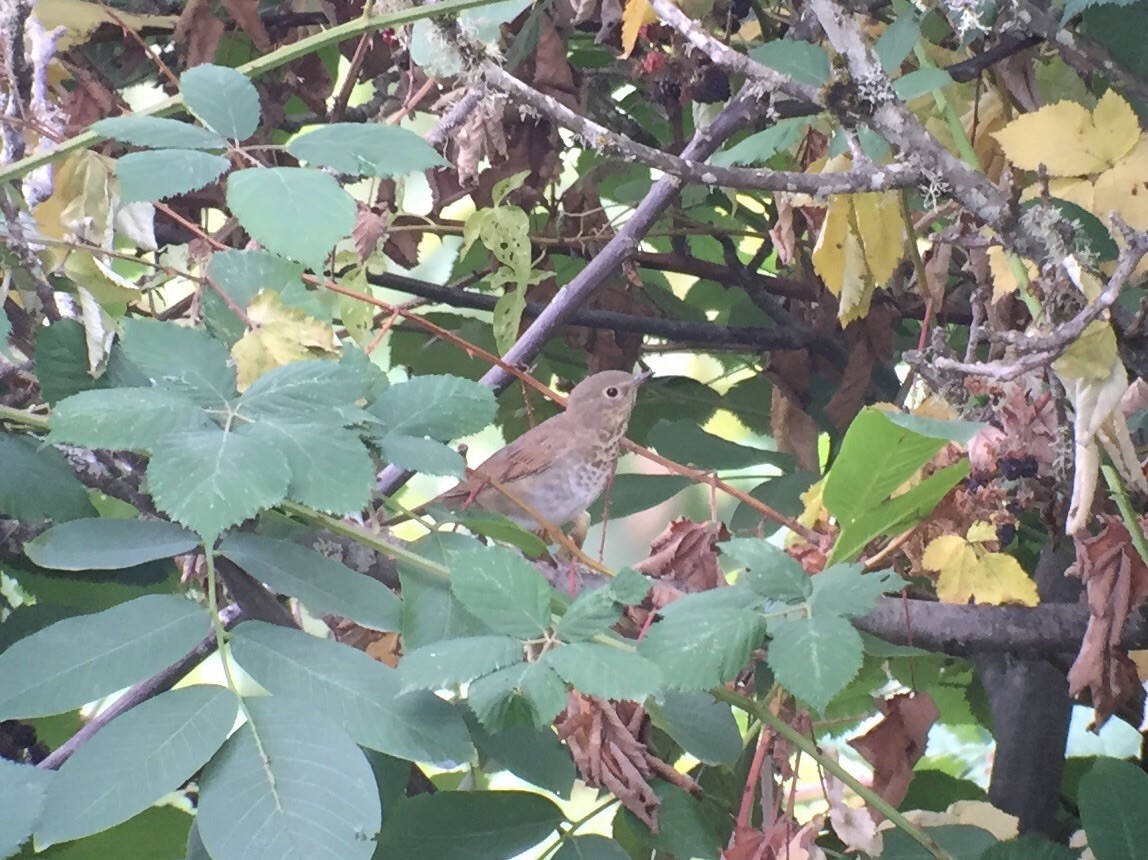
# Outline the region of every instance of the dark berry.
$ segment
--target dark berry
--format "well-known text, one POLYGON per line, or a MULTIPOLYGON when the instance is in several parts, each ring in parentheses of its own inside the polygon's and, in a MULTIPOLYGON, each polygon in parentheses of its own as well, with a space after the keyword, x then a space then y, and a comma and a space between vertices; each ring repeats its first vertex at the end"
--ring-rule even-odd
POLYGON ((733 19, 740 21, 748 16, 751 11, 751 0, 732 0, 730 7, 730 13, 733 19))
POLYGON ((1018 480, 1021 476, 1021 467, 1020 462, 1017 458, 1011 457, 1003 457, 998 460, 998 468, 1001 474, 1006 480, 1013 481, 1018 480))
POLYGON ((675 104, 680 103, 681 97, 681 86, 678 81, 667 78, 662 78, 655 82, 654 92, 657 99, 666 104, 675 104))
POLYGON ((1031 456, 1023 457, 1019 462, 1021 478, 1032 478, 1036 477, 1038 473, 1039 465, 1035 457, 1031 456))
POLYGON ((715 66, 706 66, 699 74, 694 87, 694 99, 700 103, 712 103, 723 102, 729 99, 731 95, 731 90, 729 76, 725 71, 715 66))
POLYGON ((9 736, 16 745, 26 749, 35 745, 37 741, 36 731, 34 727, 25 723, 13 721, 8 730, 9 736))
POLYGON ((997 526, 997 539, 1002 547, 1006 546, 1012 542, 1016 536, 1016 528, 1015 524, 1009 523, 1005 523, 997 526))

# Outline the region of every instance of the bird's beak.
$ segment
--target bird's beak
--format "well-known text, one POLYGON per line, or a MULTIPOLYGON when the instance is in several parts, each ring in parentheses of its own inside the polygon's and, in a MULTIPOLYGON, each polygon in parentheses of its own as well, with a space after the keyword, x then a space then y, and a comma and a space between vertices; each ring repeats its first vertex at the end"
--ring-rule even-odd
POLYGON ((653 376, 653 370, 648 370, 634 375, 634 386, 637 387, 641 385, 653 376))

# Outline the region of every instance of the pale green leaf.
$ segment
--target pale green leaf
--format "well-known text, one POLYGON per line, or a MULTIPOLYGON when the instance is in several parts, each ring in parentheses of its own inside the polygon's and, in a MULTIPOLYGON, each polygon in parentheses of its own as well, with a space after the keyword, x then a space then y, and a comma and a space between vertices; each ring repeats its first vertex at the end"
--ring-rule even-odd
POLYGON ((0 808, 5 811, 0 817, 0 857, 10 857, 18 853, 21 845, 29 839, 43 807, 47 789, 55 774, 30 765, 20 764, 0 758, 0 808))
POLYGON ((220 177, 231 165, 226 157, 189 149, 164 149, 129 153, 116 159, 116 174, 119 181, 122 203, 157 201, 203 188, 220 177))
POLYGON ((201 544, 196 535, 175 524, 160 520, 84 518, 56 525, 25 544, 25 554, 40 567, 58 570, 115 570, 129 568, 154 560, 168 558, 193 551, 201 544))
POLYGON ((489 425, 495 418, 496 404, 493 394, 488 388, 470 380, 448 375, 416 376, 407 381, 391 386, 381 394, 369 411, 383 423, 386 432, 410 436, 424 436, 444 442, 474 433, 489 425))
POLYGON ((560 646, 547 651, 542 659, 561 677, 580 692, 606 699, 620 699, 640 701, 660 689, 663 683, 663 674, 656 663, 637 653, 593 642, 579 642, 560 646))
POLYGON ((738 143, 714 155, 709 161, 717 166, 760 165, 772 158, 776 153, 788 149, 798 142, 809 123, 808 118, 791 118, 781 120, 764 130, 750 135, 738 143))
POLYGON ((144 387, 156 385, 185 393, 202 407, 218 407, 228 402, 235 392, 235 369, 229 365, 230 356, 225 345, 202 330, 165 322, 139 318, 129 318, 122 321, 123 336, 109 363, 108 378, 116 387, 144 387))
POLYGON ((587 640, 607 630, 620 619, 621 611, 611 584, 597 589, 584 591, 577 596, 560 619, 555 631, 558 637, 568 642, 587 640))
POLYGON ((403 176, 448 164, 424 139, 408 129, 374 123, 332 123, 313 130, 293 139, 288 145, 287 150, 297 158, 315 165, 327 167, 348 175, 364 175, 384 178, 403 176))
POLYGON ((639 643, 639 652, 660 666, 668 687, 685 690, 704 690, 730 681, 749 664, 751 652, 762 644, 765 630, 764 618, 758 613, 744 609, 723 609, 697 604, 691 599, 701 595, 688 595, 675 603, 685 603, 682 607, 666 614, 661 620, 651 626, 646 635, 639 643))
POLYGON ((885 30, 877 41, 874 49, 883 71, 891 76, 900 66, 916 45, 920 35, 919 15, 915 9, 909 8, 900 12, 895 20, 885 30))
POLYGON ((304 360, 293 362, 273 369, 256 379, 239 399, 236 408, 243 416, 257 420, 272 418, 282 420, 295 419, 304 424, 326 423, 340 426, 370 419, 369 415, 355 407, 355 401, 366 394, 361 375, 342 363, 320 360, 304 360))
POLYGON ((787 618, 779 620, 771 626, 771 640, 768 647, 768 662, 777 679, 788 691, 820 712, 853 678, 861 667, 863 651, 860 635, 849 621, 838 615, 828 614, 804 619, 787 618))
POLYGON ((945 70, 933 67, 916 70, 897 79, 894 83, 894 90, 898 97, 904 100, 911 100, 927 93, 941 89, 953 83, 953 79, 945 70))
POLYGON ((730 706, 715 699, 707 691, 668 691, 646 705, 653 724, 664 731, 688 753, 704 763, 712 765, 735 765, 743 750, 741 733, 730 706))
POLYGON ((92 515, 96 512, 89 500, 87 492, 62 454, 53 448, 43 446, 37 440, 0 433, 0 504, 0 514, 32 524, 49 519, 61 522, 92 515))
POLYGON ((240 624, 234 632, 231 645, 236 660, 260 684, 275 695, 305 702, 333 720, 358 744, 399 758, 447 765, 470 760, 473 752, 465 722, 456 708, 428 691, 400 693, 398 672, 349 646, 311 636, 304 632, 253 621, 240 624))
POLYGON ((92 125, 89 130, 99 135, 133 145, 153 148, 224 149, 227 145, 226 139, 220 135, 190 123, 164 118, 148 116, 119 116, 100 120, 92 125))
POLYGON ((385 585, 313 550, 280 539, 236 532, 223 540, 218 552, 232 560, 255 578, 278 592, 295 597, 315 613, 336 615, 372 629, 390 631, 398 630, 402 603, 385 585))
POLYGON ((207 275, 240 307, 245 309, 260 291, 266 288, 281 293, 285 288, 299 286, 305 269, 300 263, 263 250, 250 250, 228 249, 214 253, 208 266, 207 275))
POLYGON ((253 134, 259 123, 260 109, 258 92, 247 77, 233 69, 209 64, 201 64, 185 71, 180 78, 180 87, 184 102, 194 115, 210 128, 223 136, 238 141, 244 140, 253 134))
POLYGON ((598 834, 588 834, 576 836, 565 841, 557 853, 553 855, 553 860, 630 860, 630 856, 618 841, 598 834))
POLYGON ((1112 759, 1100 758, 1080 780, 1078 798, 1081 822, 1088 838, 1088 844, 1097 860, 1118 860, 1140 856, 1148 838, 1148 821, 1143 814, 1148 798, 1148 774, 1131 762, 1112 759))
POLYGON ((779 39, 765 43, 749 52, 751 57, 766 66, 789 76, 798 82, 815 86, 819 86, 830 79, 830 64, 828 55, 823 47, 802 41, 779 39))
POLYGON ((234 726, 239 704, 235 694, 224 687, 199 685, 163 693, 112 720, 67 759, 50 785, 42 816, 35 832, 38 847, 76 839, 107 829, 143 811, 169 791, 174 791, 198 771, 221 746, 234 726))
POLYGON ((536 569, 519 554, 503 546, 454 552, 451 559, 451 589, 454 595, 467 610, 495 632, 522 639, 537 638, 549 625, 550 586, 536 569))
POLYGON ((194 530, 209 544, 228 528, 284 500, 287 494, 291 472, 284 456, 249 436, 215 429, 180 433, 172 436, 170 444, 155 452, 150 461, 147 473, 149 490, 158 508, 179 522, 194 530))
POLYGON ((54 408, 52 418, 51 441, 111 450, 152 451, 163 446, 173 433, 192 430, 203 430, 214 426, 207 414, 198 404, 182 391, 157 387, 153 388, 121 388, 80 392, 59 402, 54 408))
POLYGON ((309 168, 276 167, 246 169, 232 173, 227 182, 227 202, 233 213, 251 236, 271 251, 307 265, 317 271, 321 271, 326 257, 336 243, 350 233, 355 223, 356 211, 354 200, 331 176, 309 168))
POLYGON ((430 475, 449 476, 461 479, 465 474, 465 462, 458 451, 435 439, 406 435, 399 433, 389 433, 377 440, 383 458, 386 462, 401 468, 430 475))
POLYGON ((16 642, 0 655, 0 719, 22 719, 55 714, 71 710, 147 677, 176 661, 197 645, 210 628, 209 620, 200 608, 190 600, 170 595, 147 595, 101 612, 62 620, 16 642))
POLYGON ((444 689, 457 686, 523 660, 523 644, 515 638, 491 635, 451 639, 433 643, 406 653, 400 664, 400 673, 403 691, 444 689))
POLYGON ((891 570, 882 570, 865 573, 862 564, 838 564, 830 567, 811 578, 813 588, 808 605, 809 615, 833 614, 849 617, 865 615, 875 607, 879 596, 900 590, 906 583, 891 570))
POLYGON ((766 598, 788 602, 803 601, 812 593, 813 585, 810 577, 797 561, 779 548, 760 538, 736 538, 720 544, 722 552, 745 565, 747 569, 739 582, 743 582, 757 594, 766 598))
POLYGON ((556 716, 566 708, 568 701, 567 685, 550 666, 539 662, 514 664, 474 680, 467 690, 467 701, 484 726, 498 727, 521 707, 526 708, 534 725, 540 727, 549 726, 556 716))
POLYGON ((208 764, 201 780, 197 825, 204 845, 214 860, 283 860, 290 857, 311 860, 369 860, 375 851, 374 835, 382 823, 379 796, 372 771, 363 753, 337 725, 300 702, 274 697, 246 699, 250 720, 236 732, 208 764))

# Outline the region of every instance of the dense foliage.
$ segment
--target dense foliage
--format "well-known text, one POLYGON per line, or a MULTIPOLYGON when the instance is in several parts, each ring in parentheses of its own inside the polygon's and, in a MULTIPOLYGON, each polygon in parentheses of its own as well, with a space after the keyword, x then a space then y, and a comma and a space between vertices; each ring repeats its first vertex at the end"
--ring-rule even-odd
POLYGON ((0 857, 93 858, 645 858, 1131 858, 1145 853, 1148 775, 1131 760, 1068 755, 1073 701, 1089 706, 1093 725, 1142 722, 1148 555, 1141 462, 1148 346, 1142 277, 1148 245, 1146 2, 968 3, 609 0, 452 0, 408 9, 335 0, 317 13, 279 2, 13 1, 0 10, 0 272, 0 857), (557 412, 556 395, 590 372, 652 367, 630 424, 630 457, 595 508, 590 540, 556 546, 492 513, 434 508, 397 532, 386 521, 467 472, 468 445, 486 449, 557 412))

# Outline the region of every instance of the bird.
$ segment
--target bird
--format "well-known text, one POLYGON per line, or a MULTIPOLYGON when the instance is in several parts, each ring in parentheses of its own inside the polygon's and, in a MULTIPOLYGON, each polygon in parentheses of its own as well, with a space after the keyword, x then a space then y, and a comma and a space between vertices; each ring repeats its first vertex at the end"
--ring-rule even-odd
POLYGON ((595 502, 611 479, 639 388, 653 374, 649 371, 633 374, 615 369, 591 374, 576 385, 570 393, 566 410, 545 420, 499 450, 471 471, 464 480, 421 507, 438 504, 456 510, 473 506, 501 514, 528 531, 545 531, 572 522, 595 502))

